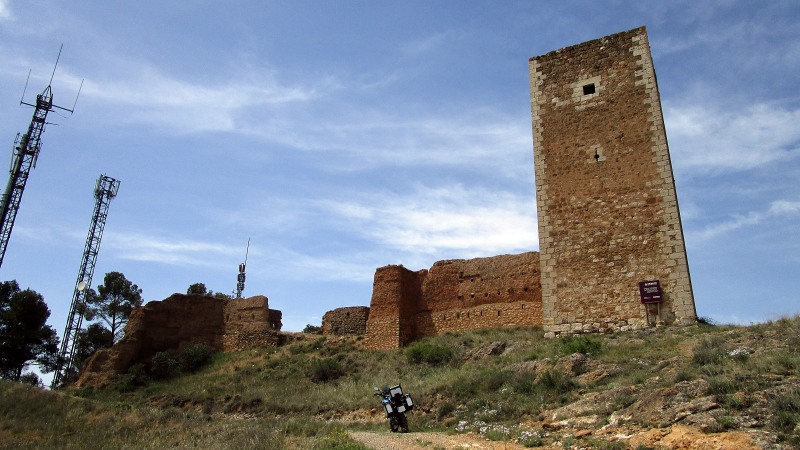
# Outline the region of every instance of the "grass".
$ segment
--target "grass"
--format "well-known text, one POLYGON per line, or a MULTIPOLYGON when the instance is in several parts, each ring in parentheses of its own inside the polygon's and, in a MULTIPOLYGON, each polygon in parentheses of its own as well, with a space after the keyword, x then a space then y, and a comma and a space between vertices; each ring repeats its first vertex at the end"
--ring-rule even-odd
MULTIPOLYGON (((162 379, 138 379, 135 372, 121 376, 112 388, 47 392, 36 388, 0 381, 0 448, 190 448, 363 449, 342 430, 355 427, 385 431, 387 427, 371 387, 401 384, 420 408, 408 416, 414 430, 480 431, 485 423, 484 437, 495 440, 519 439, 521 445, 540 446, 556 440, 520 424, 541 422, 544 413, 578 399, 581 394, 627 386, 670 387, 677 382, 707 382, 703 395, 713 395, 724 410, 715 428, 719 431, 737 429, 737 417, 758 406, 775 413, 765 426, 786 442, 794 443, 792 434, 800 419, 800 385, 782 385, 782 380, 797 379, 800 361, 800 318, 743 328, 704 325, 597 336, 593 335, 544 339, 540 328, 495 329, 442 335, 417 341, 402 351, 373 351, 356 348, 353 342, 314 337, 275 349, 252 349, 240 352, 211 354, 206 364, 162 379), (600 379, 588 381, 558 368, 557 359, 582 352, 593 364, 616 368, 600 379), (464 359, 471 350, 496 342, 506 342, 506 352, 476 361, 464 359), (751 351, 735 351, 748 336, 754 342, 774 342, 751 351), (780 388, 780 394, 750 395, 780 388), (769 401, 768 406, 753 402, 769 401)), ((629 407, 638 400, 638 391, 625 389, 597 412, 606 415, 629 407)), ((592 448, 615 448, 599 440, 591 440, 592 448)))

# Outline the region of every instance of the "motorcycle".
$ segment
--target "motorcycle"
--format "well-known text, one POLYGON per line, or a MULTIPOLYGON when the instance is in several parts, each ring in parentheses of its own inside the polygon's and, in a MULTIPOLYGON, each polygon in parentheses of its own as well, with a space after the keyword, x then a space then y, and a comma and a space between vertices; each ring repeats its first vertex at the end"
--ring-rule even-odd
POLYGON ((389 420, 390 428, 392 432, 408 432, 408 422, 405 413, 411 411, 414 405, 412 400, 410 394, 404 394, 400 385, 391 387, 373 388, 376 392, 374 395, 381 397, 381 401, 386 413, 386 416, 389 420))

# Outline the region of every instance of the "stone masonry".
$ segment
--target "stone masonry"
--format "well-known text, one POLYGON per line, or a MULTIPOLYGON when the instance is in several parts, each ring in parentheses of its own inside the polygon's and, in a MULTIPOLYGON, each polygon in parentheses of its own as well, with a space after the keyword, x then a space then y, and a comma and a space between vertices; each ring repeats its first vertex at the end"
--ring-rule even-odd
POLYGON ((367 344, 369 348, 384 349, 398 348, 419 337, 436 335, 447 331, 514 326, 542 325, 541 292, 539 281, 539 258, 536 252, 464 260, 448 260, 436 262, 429 270, 411 271, 399 265, 386 266, 376 270, 367 328, 367 344))
POLYGON ((245 299, 222 299, 192 294, 175 294, 162 301, 153 301, 133 310, 126 325, 124 337, 111 348, 97 351, 87 362, 75 386, 100 385, 106 383, 114 374, 123 372, 136 363, 149 361, 157 352, 176 352, 189 345, 203 344, 220 351, 235 351, 256 347, 276 347, 280 344, 281 311, 269 309, 267 296, 256 296, 245 299))
POLYGON ((353 307, 347 307, 335 309, 324 314, 322 321, 322 333, 327 336, 331 335, 335 336, 352 335, 364 335, 366 332, 366 326, 369 314, 370 308, 362 306, 357 306, 353 307))
POLYGON ((659 279, 665 298, 660 308, 650 305, 650 315, 665 323, 689 323, 697 320, 673 176, 656 79, 645 28, 641 27, 531 58, 529 63, 531 92, 544 328, 551 335, 566 332, 622 330, 647 326, 645 306, 640 303, 638 282, 659 279))

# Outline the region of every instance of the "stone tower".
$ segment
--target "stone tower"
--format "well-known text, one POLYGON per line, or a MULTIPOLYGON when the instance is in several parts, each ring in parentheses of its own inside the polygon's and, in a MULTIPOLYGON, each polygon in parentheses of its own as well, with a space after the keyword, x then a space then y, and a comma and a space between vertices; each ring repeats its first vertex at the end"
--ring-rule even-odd
POLYGON ((673 176, 656 79, 645 28, 641 27, 531 58, 529 62, 531 92, 544 328, 551 335, 559 333, 633 329, 657 323, 690 323, 697 320, 673 176), (641 301, 638 282, 658 280, 663 294, 661 303, 645 305, 641 301))

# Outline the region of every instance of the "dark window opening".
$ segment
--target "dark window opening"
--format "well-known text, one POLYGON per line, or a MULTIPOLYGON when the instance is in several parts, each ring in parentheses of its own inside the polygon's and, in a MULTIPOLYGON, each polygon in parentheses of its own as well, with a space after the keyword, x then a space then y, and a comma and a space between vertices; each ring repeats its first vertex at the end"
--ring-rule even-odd
POLYGON ((592 83, 583 86, 583 95, 590 95, 595 93, 595 87, 594 83, 592 83))

